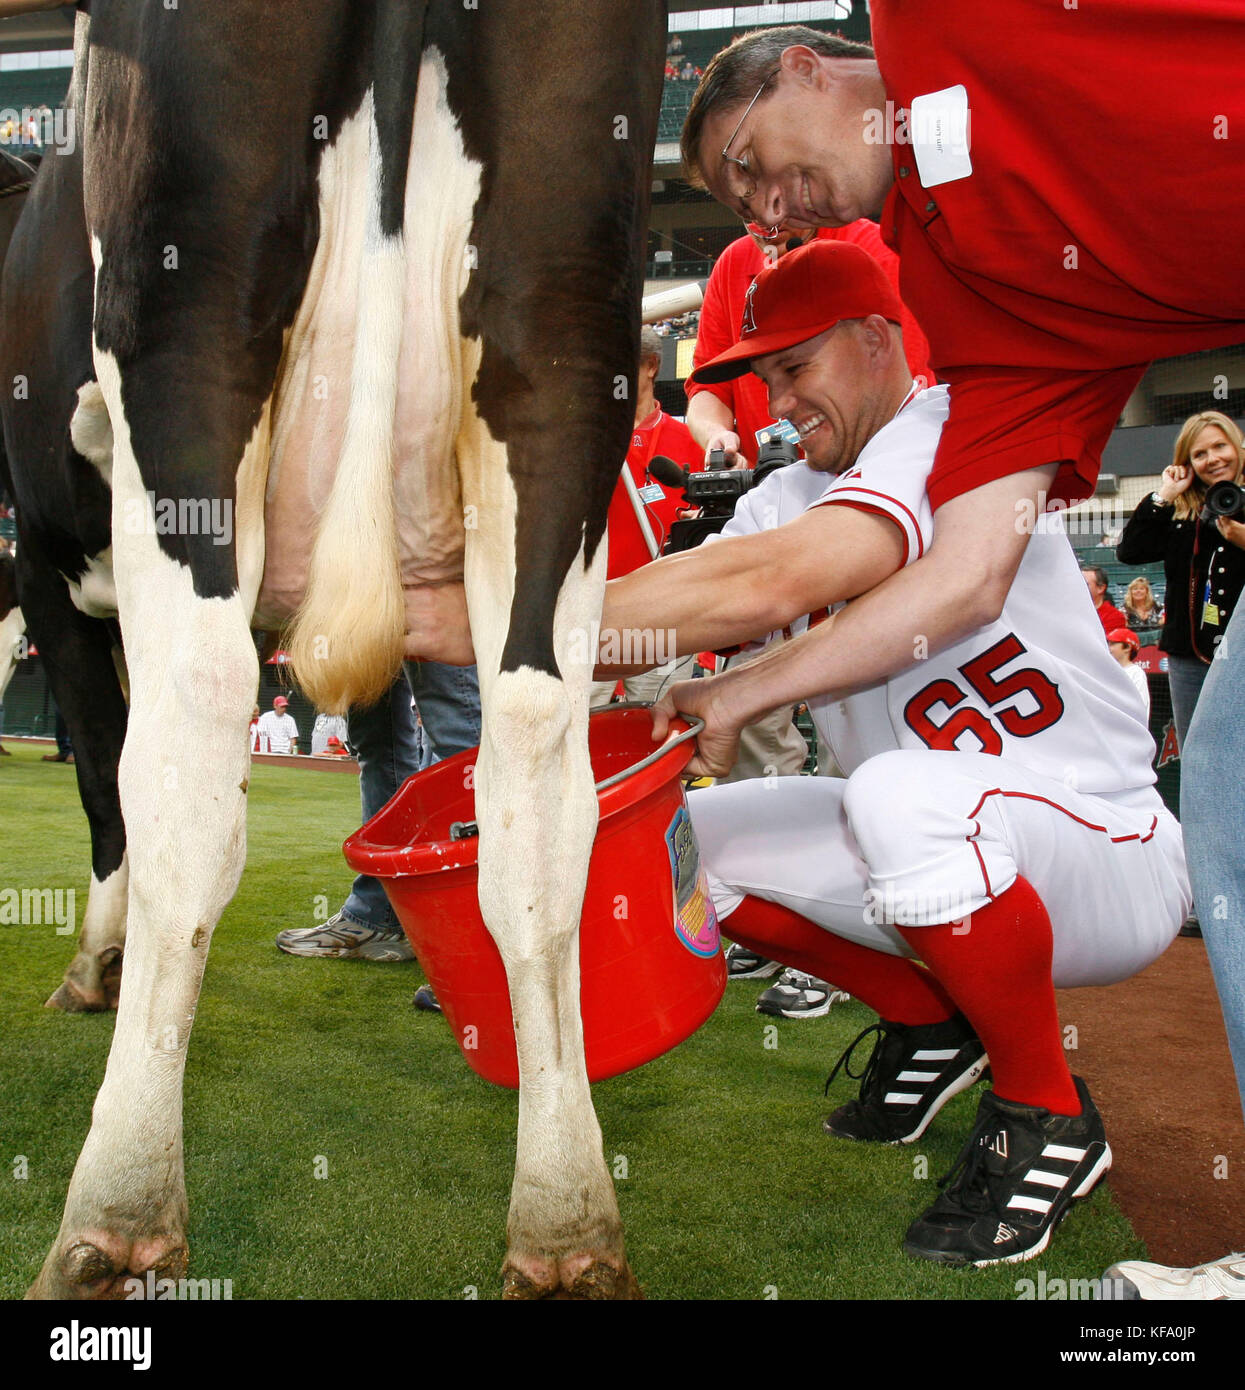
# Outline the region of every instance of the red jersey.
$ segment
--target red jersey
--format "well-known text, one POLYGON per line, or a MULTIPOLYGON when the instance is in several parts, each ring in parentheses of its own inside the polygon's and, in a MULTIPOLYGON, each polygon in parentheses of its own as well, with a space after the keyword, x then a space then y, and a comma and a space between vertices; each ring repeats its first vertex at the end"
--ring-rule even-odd
POLYGON ((1107 635, 1120 628, 1127 628, 1127 618, 1120 610, 1104 600, 1096 609, 1096 613, 1103 626, 1104 631, 1107 635))
POLYGON ((1103 446, 1149 360, 1245 341, 1245 261, 1227 248, 1245 217, 1245 190, 1238 148, 1245 116, 1245 14, 1239 0, 1102 0, 1070 8, 1050 0, 962 0, 950 8, 900 0, 877 0, 872 9, 873 43, 888 96, 898 114, 924 95, 936 111, 966 104, 970 117, 969 173, 941 162, 929 141, 893 142, 894 183, 882 218, 883 232, 901 257, 903 294, 929 335, 933 367, 951 386, 951 411, 929 484, 933 505, 1010 473, 1062 460, 1053 496, 1072 502, 1092 494, 1103 446))
MULTIPOLYGON (((729 245, 715 263, 706 287, 693 363, 696 368, 739 342, 747 287, 767 262, 765 254, 750 235, 744 235, 729 245)), ((686 383, 688 399, 704 389, 715 394, 732 409, 743 452, 752 463, 756 456, 756 433, 774 423, 768 409, 767 389, 760 379, 750 372, 734 380, 713 385, 686 383)), ((899 281, 898 256, 885 244, 878 226, 866 218, 839 228, 821 228, 817 233, 818 238, 855 243, 876 258, 897 288, 899 281)), ((927 340, 911 314, 906 312, 901 323, 908 362, 914 376, 923 375, 932 383, 927 340)))
MULTIPOLYGON (((652 500, 644 500, 644 509, 660 552, 678 508, 684 504, 683 492, 645 481, 645 468, 654 455, 664 455, 680 465, 699 470, 703 465, 703 453, 686 426, 657 407, 642 423, 634 428, 626 462, 639 492, 648 487, 657 489, 652 500)), ((628 493, 620 477, 613 494, 608 514, 608 539, 609 553, 607 577, 612 579, 624 576, 649 561, 651 557, 628 493)))

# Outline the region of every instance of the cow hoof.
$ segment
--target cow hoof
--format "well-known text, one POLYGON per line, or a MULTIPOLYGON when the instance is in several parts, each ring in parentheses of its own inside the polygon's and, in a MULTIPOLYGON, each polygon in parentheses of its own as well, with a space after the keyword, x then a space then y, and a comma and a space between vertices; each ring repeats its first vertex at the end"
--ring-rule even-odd
POLYGON ((67 1013, 112 1011, 116 1009, 119 997, 122 967, 122 950, 117 947, 110 947, 100 952, 97 960, 82 955, 71 964, 62 983, 46 1002, 45 1007, 59 1009, 67 1013))
POLYGON ((524 1259, 522 1268, 512 1260, 503 1267, 503 1299, 519 1301, 553 1300, 596 1301, 642 1300, 644 1296, 625 1258, 618 1264, 599 1258, 579 1256, 558 1261, 524 1259))
POLYGON ((48 1300, 119 1300, 140 1296, 139 1289, 146 1290, 148 1272, 155 1280, 185 1278, 188 1267, 188 1247, 183 1237, 165 1235, 126 1242, 123 1238, 93 1234, 90 1239, 80 1238, 63 1247, 54 1246, 25 1298, 48 1300))

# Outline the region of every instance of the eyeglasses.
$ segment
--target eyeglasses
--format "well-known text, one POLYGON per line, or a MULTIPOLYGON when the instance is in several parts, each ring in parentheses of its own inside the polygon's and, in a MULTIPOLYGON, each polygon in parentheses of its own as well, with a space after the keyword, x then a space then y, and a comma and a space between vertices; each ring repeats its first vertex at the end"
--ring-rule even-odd
POLYGON ((757 192, 757 178, 742 159, 732 156, 728 152, 752 109, 772 80, 782 69, 778 68, 769 73, 744 111, 737 125, 722 150, 722 159, 727 167, 726 172, 728 191, 745 205, 757 192), (742 179, 734 174, 730 166, 735 166, 742 174, 742 179))

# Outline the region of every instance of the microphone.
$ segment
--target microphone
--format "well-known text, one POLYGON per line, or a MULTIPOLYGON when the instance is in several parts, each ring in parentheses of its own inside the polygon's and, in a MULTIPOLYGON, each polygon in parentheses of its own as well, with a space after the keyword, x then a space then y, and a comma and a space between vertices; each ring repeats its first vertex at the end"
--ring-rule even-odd
POLYGON ((667 456, 655 455, 650 461, 646 470, 648 475, 666 487, 682 489, 686 489, 689 478, 689 470, 679 465, 667 456))

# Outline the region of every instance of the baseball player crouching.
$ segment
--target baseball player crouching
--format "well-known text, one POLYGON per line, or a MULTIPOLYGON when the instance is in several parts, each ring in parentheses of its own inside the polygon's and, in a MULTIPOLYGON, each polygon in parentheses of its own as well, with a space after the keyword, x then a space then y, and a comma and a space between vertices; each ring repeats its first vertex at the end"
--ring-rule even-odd
MULTIPOLYGON (((859 1094, 825 1119, 827 1133, 842 1140, 912 1143, 947 1101, 991 1068, 994 1088, 982 1095, 974 1128, 935 1202, 910 1225, 903 1247, 910 1255, 955 1265, 1022 1261, 1041 1253, 1071 1202, 1090 1193, 1112 1162, 1102 1122, 1083 1080, 1069 1074, 1053 989, 1122 981, 1148 966, 1174 938, 1191 905, 1180 830, 1153 787, 1152 746, 1136 691, 1110 655, 1058 515, 1016 519, 1033 530, 999 618, 945 650, 925 652, 918 634, 910 668, 877 686, 810 693, 809 709, 847 779, 788 777, 713 787, 689 795, 691 814, 718 914, 732 940, 847 989, 879 1013, 871 1058, 859 1073, 859 1094)), ((933 538, 926 482, 948 411, 948 388, 914 385, 905 363, 897 297, 875 263, 853 246, 816 240, 760 272, 750 293, 741 343, 699 369, 708 381, 753 369, 767 384, 772 414, 796 424, 808 459, 771 475, 747 501, 760 530, 662 560, 608 586, 602 630, 674 628, 680 653, 740 643, 789 626, 797 635, 921 557, 933 538)), ((675 685, 657 710, 655 737, 671 714, 729 711, 770 655, 735 674, 675 685)), ((733 751, 701 744, 691 770, 720 774, 733 751)), ((800 636, 772 657, 799 663, 800 636)))

